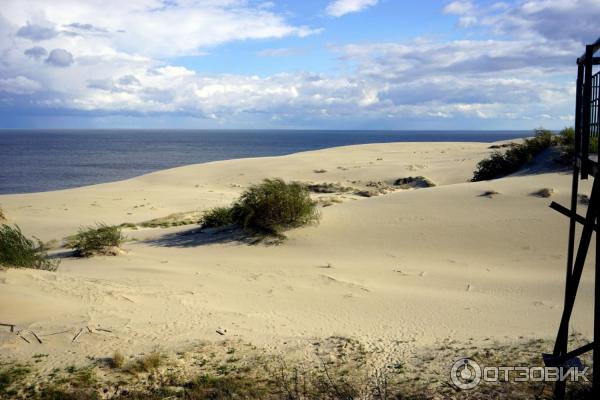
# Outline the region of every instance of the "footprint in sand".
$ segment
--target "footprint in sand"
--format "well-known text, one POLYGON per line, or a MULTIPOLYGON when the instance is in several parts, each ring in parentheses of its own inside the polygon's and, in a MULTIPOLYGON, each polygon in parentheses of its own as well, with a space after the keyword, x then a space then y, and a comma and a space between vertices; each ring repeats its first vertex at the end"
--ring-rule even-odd
POLYGON ((537 307, 543 307, 552 309, 556 307, 555 306, 552 302, 546 301, 533 301, 533 305, 537 307))
POLYGON ((422 270, 401 269, 399 269, 393 271, 403 276, 414 276, 423 277, 426 275, 426 271, 422 270))
POLYGON ((420 170, 425 168, 425 165, 417 164, 411 164, 406 166, 406 169, 410 171, 415 171, 420 170))

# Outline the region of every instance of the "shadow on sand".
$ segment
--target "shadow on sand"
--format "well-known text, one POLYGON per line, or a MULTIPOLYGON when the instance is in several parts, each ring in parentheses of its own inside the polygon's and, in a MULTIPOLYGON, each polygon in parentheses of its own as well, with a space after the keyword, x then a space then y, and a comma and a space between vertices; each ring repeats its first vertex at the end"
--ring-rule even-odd
POLYGON ((508 176, 523 176, 550 173, 557 173, 572 174, 572 167, 570 163, 562 158, 561 150, 553 147, 543 151, 532 160, 516 172, 508 176))
POLYGON ((196 228, 183 231, 167 234, 157 238, 145 240, 144 243, 154 246, 161 247, 194 247, 208 245, 229 243, 251 245, 261 244, 270 245, 278 244, 282 238, 246 231, 234 225, 221 228, 204 229, 196 228))
POLYGON ((49 252, 47 258, 50 259, 56 259, 75 258, 79 258, 76 251, 75 250, 60 248, 62 249, 54 250, 49 252))

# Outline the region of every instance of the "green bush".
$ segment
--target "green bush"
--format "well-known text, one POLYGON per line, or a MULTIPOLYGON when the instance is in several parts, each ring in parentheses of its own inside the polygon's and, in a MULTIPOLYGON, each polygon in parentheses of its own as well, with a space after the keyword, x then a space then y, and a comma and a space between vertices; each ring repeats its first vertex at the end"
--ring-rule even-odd
POLYGON ((232 207, 216 207, 211 209, 204 213, 201 219, 201 224, 202 228, 212 228, 225 226, 233 224, 235 222, 233 219, 232 207))
POLYGON ((4 224, 0 226, 0 266, 19 268, 29 268, 47 270, 53 271, 57 269, 59 261, 53 261, 48 259, 46 251, 41 241, 37 238, 29 239, 25 237, 18 226, 10 226, 4 224))
POLYGON ((231 207, 219 207, 209 210, 202 218, 202 228, 226 226, 232 224, 237 224, 245 230, 253 230, 259 232, 276 234, 283 230, 311 223, 317 222, 319 218, 317 203, 312 200, 306 187, 298 182, 288 183, 280 179, 266 179, 262 183, 249 187, 231 207))
POLYGON ((508 147, 504 153, 496 150, 487 158, 479 162, 473 176, 472 181, 480 181, 493 179, 513 173, 520 169, 524 165, 529 162, 537 155, 544 150, 560 142, 550 131, 542 129, 537 129, 533 138, 526 139, 522 144, 514 144, 508 147))
MULTIPOLYGON (((567 127, 560 131, 558 138, 558 144, 562 147, 563 155, 567 158, 572 158, 575 154, 575 131, 573 127, 567 127)), ((589 150, 590 153, 598 153, 598 137, 590 137, 589 150)))
POLYGON ((120 246, 125 239, 121 232, 121 228, 117 226, 110 226, 99 222, 95 227, 85 227, 81 228, 68 245, 75 250, 78 255, 82 257, 88 257, 96 254, 115 255, 114 249, 120 246))
POLYGON ((232 207, 233 220, 245 229, 251 229, 259 231, 276 233, 281 230, 300 226, 318 221, 319 216, 315 202, 311 199, 308 191, 304 185, 295 182, 287 183, 281 179, 265 179, 261 184, 250 186, 232 207))

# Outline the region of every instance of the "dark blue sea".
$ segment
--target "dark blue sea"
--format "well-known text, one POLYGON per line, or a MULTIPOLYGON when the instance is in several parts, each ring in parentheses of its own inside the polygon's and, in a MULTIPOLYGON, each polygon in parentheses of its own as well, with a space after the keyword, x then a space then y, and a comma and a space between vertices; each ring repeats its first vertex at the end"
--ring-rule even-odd
POLYGON ((532 131, 345 131, 293 130, 0 130, 0 194, 47 191, 120 180, 163 169, 190 164, 237 158, 282 155, 302 151, 354 144, 414 141, 475 141, 488 142, 530 136, 532 131))

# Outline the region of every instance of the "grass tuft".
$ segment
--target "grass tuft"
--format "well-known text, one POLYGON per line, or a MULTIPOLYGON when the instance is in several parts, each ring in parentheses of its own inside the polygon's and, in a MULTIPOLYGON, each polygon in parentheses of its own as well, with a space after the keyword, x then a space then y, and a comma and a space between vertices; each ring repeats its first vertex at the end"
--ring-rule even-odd
POLYGON ((11 226, 4 224, 0 226, 0 266, 16 268, 29 268, 54 271, 58 268, 59 261, 49 260, 43 243, 37 238, 30 239, 25 236, 17 225, 11 226))
POLYGON ((554 195, 555 192, 553 188, 543 188, 531 194, 534 196, 545 198, 548 198, 554 195))
POLYGON ((110 360, 110 364, 111 368, 118 369, 122 368, 125 362, 125 358, 123 354, 119 351, 118 350, 113 353, 113 355, 110 360))
POLYGON ((394 182, 394 186, 398 186, 402 189, 419 188, 427 188, 437 186, 429 178, 422 176, 418 176, 414 177, 409 177, 396 179, 394 182))
POLYGON ((495 196, 500 194, 500 193, 494 190, 489 190, 485 191, 478 196, 483 197, 491 198, 495 197, 495 196))
POLYGON ((128 366, 127 370, 132 373, 146 373, 151 372, 155 370, 163 364, 164 357, 160 352, 154 351, 136 360, 130 365, 128 366))
POLYGON ((68 246, 75 249, 78 256, 83 257, 88 257, 99 254, 104 255, 116 255, 115 251, 123 242, 125 238, 122 234, 120 226, 110 226, 99 222, 95 227, 82 227, 77 234, 73 237, 68 246))

